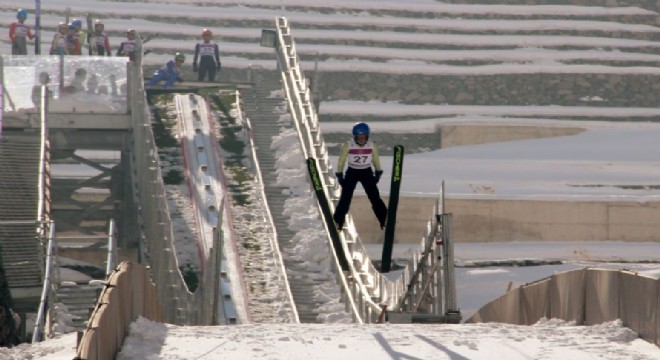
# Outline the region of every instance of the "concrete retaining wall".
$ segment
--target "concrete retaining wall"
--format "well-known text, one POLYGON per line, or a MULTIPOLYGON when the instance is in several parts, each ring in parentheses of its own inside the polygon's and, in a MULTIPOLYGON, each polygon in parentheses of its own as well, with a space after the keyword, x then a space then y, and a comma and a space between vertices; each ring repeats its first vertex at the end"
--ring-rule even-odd
POLYGON ((322 74, 319 86, 320 100, 338 100, 400 102, 404 104, 414 104, 489 105, 527 106, 532 105, 593 106, 618 107, 655 107, 660 101, 660 76, 649 74, 627 74, 569 73, 497 74, 481 75, 465 74, 461 75, 360 73, 350 72, 328 72, 322 74), (598 98, 600 101, 588 101, 589 98, 598 98))
MULTIPOLYGON (((453 214, 454 241, 459 243, 484 242, 532 241, 611 241, 660 242, 660 202, 608 201, 559 201, 484 199, 454 199, 450 198, 445 200, 446 212, 453 214)), ((399 204, 395 243, 417 244, 421 238, 432 215, 435 198, 427 197, 408 197, 402 196, 399 204)), ((367 198, 356 194, 350 212, 356 223, 358 232, 365 243, 382 243, 383 234, 376 221, 367 198)), ((384 197, 386 204, 388 199, 384 197)))

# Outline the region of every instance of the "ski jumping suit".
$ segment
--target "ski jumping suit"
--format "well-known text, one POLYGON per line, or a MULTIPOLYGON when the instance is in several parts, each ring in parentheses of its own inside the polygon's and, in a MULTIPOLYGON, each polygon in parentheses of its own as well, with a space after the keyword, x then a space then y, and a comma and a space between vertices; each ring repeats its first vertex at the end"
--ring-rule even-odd
POLYGON ((164 88, 168 88, 172 86, 176 80, 182 81, 180 68, 177 68, 174 60, 170 60, 163 66, 155 72, 153 76, 146 84, 146 86, 153 86, 157 84, 161 81, 165 80, 164 88))
POLYGON ((216 71, 220 72, 221 66, 219 55, 219 48, 216 43, 206 42, 204 43, 196 43, 195 52, 193 62, 193 71, 198 71, 198 81, 203 81, 208 72, 208 80, 212 83, 215 79, 216 71), (199 56, 199 68, 197 65, 199 56))
POLYGON ((66 50, 68 55, 80 55, 81 51, 79 40, 80 39, 73 34, 67 34, 65 38, 66 40, 66 50))
POLYGON ((27 25, 20 22, 15 22, 10 24, 9 30, 9 34, 10 40, 12 44, 12 55, 27 55, 27 38, 31 39, 31 40, 35 38, 35 35, 31 32, 31 28, 27 25))
POLYGON ((362 184, 367 196, 370 201, 374 212, 382 228, 385 224, 387 213, 387 209, 383 201, 380 196, 373 170, 372 169, 372 164, 376 171, 381 171, 381 168, 376 144, 369 140, 363 147, 359 145, 352 139, 342 147, 339 157, 337 171, 342 173, 346 160, 348 160, 348 167, 345 174, 345 177, 341 184, 342 192, 334 213, 333 218, 338 228, 342 227, 344 223, 345 217, 349 210, 355 188, 358 182, 362 184))
POLYGON ((66 34, 62 34, 61 32, 57 32, 54 36, 49 54, 52 55, 68 55, 66 34))
POLYGON ((116 54, 116 56, 128 56, 130 61, 135 61, 135 46, 136 48, 135 40, 128 40, 121 42, 116 54))
POLYGON ((102 33, 97 34, 91 39, 94 43, 92 44, 93 48, 93 54, 96 54, 100 56, 111 56, 111 51, 109 43, 109 39, 105 32, 100 32, 102 33))

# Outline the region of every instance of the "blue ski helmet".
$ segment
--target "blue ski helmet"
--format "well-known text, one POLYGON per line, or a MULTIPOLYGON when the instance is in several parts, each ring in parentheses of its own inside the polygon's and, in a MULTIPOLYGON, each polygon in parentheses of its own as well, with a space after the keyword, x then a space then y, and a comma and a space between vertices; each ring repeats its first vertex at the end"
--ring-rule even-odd
POLYGON ((369 126, 365 123, 364 122, 360 122, 358 123, 357 123, 353 126, 352 133, 354 137, 358 135, 365 135, 368 137, 370 134, 370 130, 369 126))
POLYGON ((71 23, 73 25, 77 27, 81 27, 82 25, 82 21, 79 19, 73 19, 71 23))
POLYGON ((28 15, 27 11, 23 9, 19 9, 17 12, 17 16, 16 14, 17 19, 22 20, 23 20, 27 19, 27 15, 28 15))

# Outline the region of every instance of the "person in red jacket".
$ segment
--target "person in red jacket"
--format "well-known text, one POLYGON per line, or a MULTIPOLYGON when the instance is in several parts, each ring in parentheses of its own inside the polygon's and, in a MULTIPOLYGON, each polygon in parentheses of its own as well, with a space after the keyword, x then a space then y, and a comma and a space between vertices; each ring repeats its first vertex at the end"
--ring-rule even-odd
POLYGON ((77 33, 77 27, 73 24, 69 24, 66 36, 66 50, 68 55, 81 55, 81 47, 77 33))
POLYGON ((193 72, 198 72, 198 81, 203 81, 208 73, 208 82, 214 82, 216 72, 220 72, 221 66, 219 55, 219 48, 217 43, 211 43, 212 35, 212 31, 209 29, 203 29, 202 34, 203 42, 196 44, 193 62, 193 72), (199 67, 198 64, 198 57, 199 59, 199 67))
POLYGON ((111 56, 111 51, 109 43, 109 38, 104 31, 104 23, 100 19, 96 19, 94 26, 94 33, 90 35, 93 37, 91 38, 92 54, 102 56, 111 56))
POLYGON ((14 22, 10 24, 9 31, 9 36, 11 41, 12 47, 12 55, 27 55, 27 39, 33 40, 35 36, 32 32, 30 27, 24 23, 27 18, 27 11, 23 9, 19 9, 16 15, 18 22, 14 22))

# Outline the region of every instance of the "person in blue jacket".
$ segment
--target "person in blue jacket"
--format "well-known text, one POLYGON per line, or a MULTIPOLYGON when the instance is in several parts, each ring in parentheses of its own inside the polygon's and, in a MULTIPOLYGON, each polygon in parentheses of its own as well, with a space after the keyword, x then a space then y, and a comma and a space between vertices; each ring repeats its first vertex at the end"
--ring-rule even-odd
POLYGON ((161 82, 161 81, 165 81, 164 88, 168 88, 172 86, 176 81, 183 81, 181 75, 182 71, 181 68, 185 60, 185 54, 178 52, 175 55, 174 59, 169 61, 163 66, 156 71, 153 76, 144 86, 154 86, 161 82))
POLYGON ((379 222, 381 229, 384 229, 387 215, 387 208, 381 198, 377 185, 383 173, 380 163, 377 144, 369 139, 370 131, 368 124, 360 122, 353 125, 352 132, 353 138, 342 146, 338 160, 338 164, 335 175, 341 187, 341 194, 333 215, 336 226, 339 231, 343 228, 345 217, 349 210, 354 191, 358 182, 361 183, 370 202, 374 213, 379 222), (347 169, 344 176, 344 166, 348 163, 347 169))

